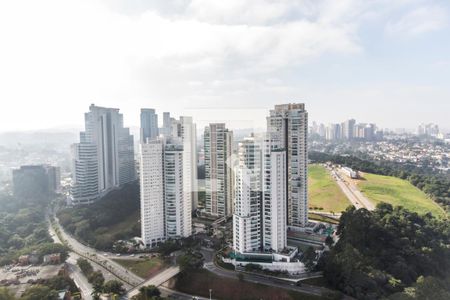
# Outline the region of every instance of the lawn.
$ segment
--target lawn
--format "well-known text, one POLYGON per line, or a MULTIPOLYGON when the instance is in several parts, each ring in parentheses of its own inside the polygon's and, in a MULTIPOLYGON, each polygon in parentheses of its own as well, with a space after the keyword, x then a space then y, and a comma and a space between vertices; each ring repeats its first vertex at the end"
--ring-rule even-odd
POLYGON ((291 299, 314 300, 318 300, 325 299, 322 297, 309 295, 254 283, 246 282, 244 277, 244 281, 240 281, 235 279, 220 277, 206 270, 201 270, 193 272, 188 275, 179 275, 176 280, 174 288, 179 291, 190 294, 205 297, 209 297, 209 290, 212 289, 212 298, 217 299, 291 299))
POLYGON ((149 259, 136 260, 126 259, 113 259, 113 260, 129 270, 139 276, 143 278, 149 278, 164 268, 164 262, 159 258, 153 258, 149 259))
POLYGON ((407 181, 394 177, 363 173, 363 179, 357 182, 358 186, 363 194, 372 201, 376 203, 385 202, 392 204, 394 206, 402 206, 412 211, 422 214, 430 212, 434 215, 442 217, 446 215, 443 209, 423 192, 407 181))
POLYGON ((308 166, 308 185, 309 205, 310 209, 316 210, 319 208, 326 212, 340 212, 345 210, 351 204, 345 195, 341 190, 330 174, 323 165, 313 164, 308 166))

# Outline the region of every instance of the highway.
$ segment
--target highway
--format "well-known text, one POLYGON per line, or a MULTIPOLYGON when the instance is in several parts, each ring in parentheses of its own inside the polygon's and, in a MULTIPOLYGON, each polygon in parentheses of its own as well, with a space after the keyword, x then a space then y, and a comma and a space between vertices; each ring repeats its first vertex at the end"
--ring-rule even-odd
MULTIPOLYGON (((122 296, 121 299, 129 299, 133 296, 138 294, 140 286, 155 285, 161 290, 161 296, 173 299, 188 300, 192 300, 194 296, 172 290, 160 285, 177 275, 180 271, 178 266, 172 266, 147 280, 136 275, 112 260, 115 256, 110 253, 101 252, 94 249, 81 243, 69 234, 60 226, 56 217, 55 218, 61 236, 71 248, 70 256, 67 262, 72 277, 79 287, 85 299, 91 299, 92 286, 88 282, 76 264, 76 260, 81 256, 88 258, 94 262, 92 265, 94 269, 102 272, 106 280, 110 280, 115 279, 120 281, 124 284, 124 288, 128 291, 127 294, 122 296)), ((48 217, 49 231, 55 242, 61 242, 52 225, 48 217)), ((196 297, 198 299, 204 299, 206 298, 196 297)))
POLYGON ((59 224, 57 218, 55 217, 56 222, 62 237, 70 246, 74 252, 82 256, 87 258, 100 265, 105 269, 111 273, 115 275, 116 279, 117 279, 125 283, 125 288, 129 289, 130 288, 138 285, 144 281, 144 279, 136 275, 111 259, 110 255, 105 256, 100 252, 95 249, 85 245, 81 243, 64 230, 59 224))
MULTIPOLYGON (((73 280, 79 289, 83 298, 87 300, 92 300, 92 296, 91 293, 93 289, 91 284, 89 283, 79 267, 77 266, 76 261, 79 257, 78 255, 71 251, 67 260, 66 265, 68 269, 70 278, 73 280)), ((55 232, 48 217, 47 217, 47 221, 49 225, 49 233, 55 243, 62 243, 58 236, 55 232)))
POLYGON ((79 267, 77 266, 76 261, 79 257, 79 256, 72 252, 71 252, 69 257, 66 262, 68 269, 70 273, 70 276, 77 286, 81 292, 82 298, 86 300, 92 300, 93 298, 91 294, 93 289, 92 285, 89 283, 79 267))
POLYGON ((170 279, 171 278, 175 276, 180 272, 180 268, 177 266, 173 266, 166 269, 153 277, 143 282, 129 291, 128 294, 129 297, 135 296, 139 293, 139 289, 144 286, 154 285, 155 286, 159 286, 170 279))
POLYGON ((375 210, 375 205, 361 193, 354 183, 349 180, 343 179, 343 175, 339 174, 336 170, 330 170, 331 174, 337 183, 340 188, 347 197, 352 204, 358 209, 365 208, 369 210, 375 210))

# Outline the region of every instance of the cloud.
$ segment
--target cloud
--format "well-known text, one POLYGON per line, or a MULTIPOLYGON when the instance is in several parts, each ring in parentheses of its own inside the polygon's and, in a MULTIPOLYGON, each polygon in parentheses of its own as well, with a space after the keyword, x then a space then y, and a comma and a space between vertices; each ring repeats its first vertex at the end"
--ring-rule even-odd
MULTIPOLYGON (((260 0, 154 0, 21 0, 17 1, 0 1, 0 36, 2 43, 0 50, 0 99, 9 105, 8 110, 0 110, 1 129, 25 127, 50 127, 54 124, 80 124, 90 101, 100 105, 120 107, 125 113, 125 122, 137 124, 139 107, 147 106, 182 113, 183 108, 234 106, 269 107, 276 101, 304 97, 306 89, 297 88, 300 70, 324 58, 351 60, 355 56, 363 56, 365 51, 360 29, 368 14, 379 23, 381 18, 379 14, 373 14, 374 7, 382 9, 383 14, 392 12, 390 0, 365 1, 349 0, 260 0)), ((426 17, 419 13, 420 18, 427 22, 426 17)), ((392 28, 403 27, 392 23, 392 28)), ((316 71, 326 73, 328 69, 316 71)))
POLYGON ((446 11, 443 7, 435 6, 422 6, 411 10, 402 16, 397 20, 389 22, 386 27, 386 30, 388 34, 400 36, 403 35, 411 36, 418 35, 442 29, 448 25, 448 15, 446 11))

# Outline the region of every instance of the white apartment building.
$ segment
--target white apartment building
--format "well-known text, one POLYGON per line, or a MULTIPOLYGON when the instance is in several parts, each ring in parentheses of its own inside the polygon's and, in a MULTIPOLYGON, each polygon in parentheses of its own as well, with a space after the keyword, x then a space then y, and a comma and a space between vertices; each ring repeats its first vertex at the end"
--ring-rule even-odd
MULTIPOLYGON (((197 167, 197 138, 196 125, 193 121, 192 117, 188 116, 181 116, 179 120, 172 118, 169 133, 171 134, 166 137, 180 138, 183 145, 183 176, 186 180, 184 182, 184 189, 186 201, 186 205, 190 205, 191 211, 196 209, 198 204, 198 190, 197 167)), ((190 224, 186 224, 190 229, 190 224)))
POLYGON ((184 176, 185 155, 181 139, 177 138, 169 139, 157 139, 141 145, 140 169, 141 177, 141 218, 142 238, 146 247, 152 247, 165 240, 171 238, 180 238, 190 236, 192 231, 191 208, 191 200, 190 193, 185 192, 185 181, 190 181, 190 178, 184 176))
POLYGON ((231 216, 232 212, 233 198, 233 183, 232 166, 227 164, 232 154, 232 147, 233 133, 226 128, 224 123, 212 123, 205 127, 204 135, 205 167, 205 205, 206 213, 214 217, 220 217, 231 216))
POLYGON ((165 240, 165 225, 164 202, 164 189, 163 166, 163 142, 160 140, 152 140, 144 144, 140 144, 140 192, 141 234, 145 247, 152 247, 165 240))
POLYGON ((72 146, 73 163, 72 161, 73 183, 71 199, 72 204, 87 204, 91 203, 110 190, 135 179, 133 136, 129 134, 129 130, 123 127, 123 116, 119 113, 119 109, 99 107, 92 104, 89 109, 89 112, 85 113, 85 131, 80 133, 80 142, 72 146), (96 187, 97 191, 93 191, 96 187))
MULTIPOLYGON (((308 160, 307 153, 308 114, 305 108, 304 104, 296 103, 298 104, 290 104, 276 105, 267 118, 267 133, 268 145, 266 159, 275 160, 270 153, 274 151, 285 151, 285 166, 283 167, 277 163, 275 167, 284 169, 286 181, 285 192, 273 194, 270 185, 266 185, 266 193, 279 196, 284 195, 287 208, 287 225, 295 229, 297 227, 304 227, 308 221, 308 207, 307 164, 308 160)), ((281 155, 277 152, 277 159, 281 155)))
POLYGON ((245 253, 258 252, 262 250, 261 206, 262 198, 262 189, 261 172, 262 154, 260 144, 253 138, 247 138, 243 141, 239 143, 239 162, 235 169, 235 196, 233 220, 233 247, 236 252, 241 253, 245 253))
POLYGON ((190 196, 188 199, 184 190, 183 161, 183 146, 180 144, 167 144, 164 148, 163 158, 164 162, 163 166, 164 196, 165 220, 165 234, 166 238, 177 238, 186 237, 191 234, 191 213, 190 204, 190 196))
POLYGON ((287 189, 287 184, 286 150, 281 149, 270 150, 270 142, 267 146, 265 155, 264 170, 265 177, 264 186, 263 215, 263 242, 264 250, 268 251, 279 252, 283 250, 287 245, 287 203, 286 199, 287 189))

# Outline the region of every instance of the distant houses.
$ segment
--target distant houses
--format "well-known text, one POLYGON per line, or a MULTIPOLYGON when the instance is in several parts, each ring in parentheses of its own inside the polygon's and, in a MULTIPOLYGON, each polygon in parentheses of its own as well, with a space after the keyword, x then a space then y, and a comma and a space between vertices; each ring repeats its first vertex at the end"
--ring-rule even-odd
MULTIPOLYGON (((31 254, 19 256, 17 263, 22 266, 31 265, 36 265, 40 263, 41 261, 39 255, 38 255, 34 252, 31 254)), ((54 253, 52 254, 44 255, 42 258, 42 263, 45 264, 52 264, 56 265, 61 263, 62 262, 61 257, 61 253, 54 253)))

